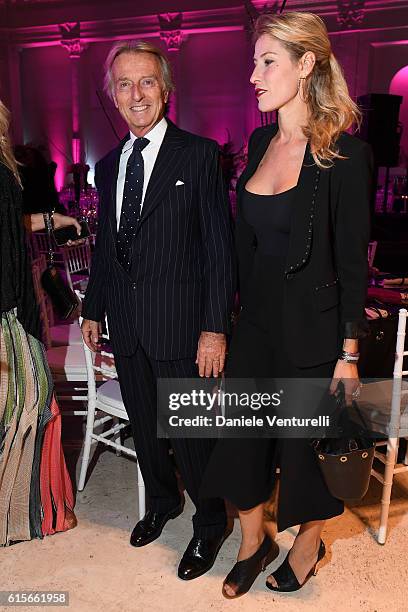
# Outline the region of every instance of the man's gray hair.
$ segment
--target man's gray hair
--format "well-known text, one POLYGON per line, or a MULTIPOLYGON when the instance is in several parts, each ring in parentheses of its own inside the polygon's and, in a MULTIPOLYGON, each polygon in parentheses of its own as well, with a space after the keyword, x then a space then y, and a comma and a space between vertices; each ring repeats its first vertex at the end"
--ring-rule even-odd
POLYGON ((150 43, 142 40, 131 40, 127 41, 121 41, 114 44, 107 57, 105 64, 105 68, 104 87, 105 91, 111 99, 113 98, 114 86, 112 72, 112 67, 115 60, 118 56, 124 53, 150 53, 156 57, 160 65, 163 84, 166 92, 171 93, 174 89, 174 85, 172 75, 171 65, 166 55, 161 50, 150 43))

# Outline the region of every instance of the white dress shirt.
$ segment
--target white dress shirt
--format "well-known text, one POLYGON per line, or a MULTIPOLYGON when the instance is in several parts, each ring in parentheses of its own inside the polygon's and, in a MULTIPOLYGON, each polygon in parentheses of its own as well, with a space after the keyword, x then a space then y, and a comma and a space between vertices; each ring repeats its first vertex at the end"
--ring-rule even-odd
MULTIPOLYGON (((164 117, 144 136, 151 142, 142 150, 142 155, 144 162, 144 180, 141 207, 141 211, 148 185, 158 153, 164 138, 167 127, 167 122, 164 117)), ((116 192, 116 210, 117 230, 119 228, 125 179, 127 162, 132 152, 133 144, 137 137, 130 131, 130 139, 124 144, 120 158, 116 192)))

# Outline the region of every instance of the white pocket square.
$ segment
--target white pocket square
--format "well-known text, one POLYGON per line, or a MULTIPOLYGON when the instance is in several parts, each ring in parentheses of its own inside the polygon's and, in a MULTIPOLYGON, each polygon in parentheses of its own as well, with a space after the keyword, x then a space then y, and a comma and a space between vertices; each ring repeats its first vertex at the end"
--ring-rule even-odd
POLYGON ((180 180, 177 180, 176 185, 177 186, 179 186, 184 185, 184 182, 180 180))

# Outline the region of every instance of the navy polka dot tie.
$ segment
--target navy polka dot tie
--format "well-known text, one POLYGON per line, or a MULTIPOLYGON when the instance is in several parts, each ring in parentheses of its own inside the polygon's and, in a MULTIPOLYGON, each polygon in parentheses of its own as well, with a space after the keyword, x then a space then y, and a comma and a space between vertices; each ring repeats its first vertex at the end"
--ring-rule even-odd
POLYGON ((134 143, 132 152, 127 163, 119 227, 117 237, 117 256, 119 261, 124 268, 129 272, 131 261, 133 239, 136 234, 137 225, 140 219, 144 179, 144 163, 141 151, 151 142, 145 138, 137 138, 134 143))

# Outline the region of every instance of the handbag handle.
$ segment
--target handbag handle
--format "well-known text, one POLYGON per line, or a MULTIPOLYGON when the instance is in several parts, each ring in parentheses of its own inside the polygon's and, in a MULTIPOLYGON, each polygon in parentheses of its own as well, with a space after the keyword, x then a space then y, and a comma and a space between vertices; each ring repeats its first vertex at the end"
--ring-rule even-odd
MULTIPOLYGON (((335 417, 345 411, 347 411, 347 406, 345 402, 345 391, 343 383, 340 381, 338 385, 339 389, 339 393, 336 397, 336 408, 332 414, 332 418, 335 417)), ((351 405, 355 410, 360 419, 362 425, 366 430, 368 429, 367 424, 358 405, 357 401, 353 399, 351 405)))
POLYGON ((367 307, 377 313, 379 320, 383 319, 384 318, 380 309, 374 305, 370 305, 367 307))

